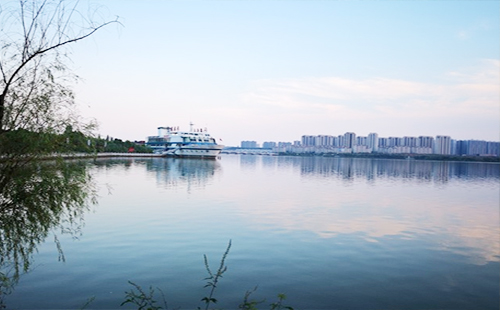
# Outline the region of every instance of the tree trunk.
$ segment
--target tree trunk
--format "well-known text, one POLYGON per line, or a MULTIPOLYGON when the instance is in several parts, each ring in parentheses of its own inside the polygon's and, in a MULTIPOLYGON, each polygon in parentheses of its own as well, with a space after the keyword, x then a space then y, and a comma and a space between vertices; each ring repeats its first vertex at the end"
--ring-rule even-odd
POLYGON ((1 94, 0 95, 0 134, 4 132, 4 128, 3 130, 4 124, 4 116, 5 98, 5 92, 1 94))

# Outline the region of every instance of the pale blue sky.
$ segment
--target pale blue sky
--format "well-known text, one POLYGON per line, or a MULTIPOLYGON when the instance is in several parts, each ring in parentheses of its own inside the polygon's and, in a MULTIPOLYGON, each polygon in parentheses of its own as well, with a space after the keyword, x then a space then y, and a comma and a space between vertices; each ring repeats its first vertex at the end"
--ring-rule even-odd
POLYGON ((142 140, 157 133, 157 126, 179 126, 188 130, 190 121, 201 127, 205 127, 226 145, 238 145, 241 140, 272 141, 298 141, 302 135, 339 134, 352 131, 362 136, 375 131, 381 136, 449 135, 456 139, 500 140, 500 1, 169 1, 90 1, 101 6, 101 15, 111 17, 118 15, 124 27, 112 26, 73 46, 73 67, 83 80, 76 87, 81 113, 99 120, 101 134, 132 140, 142 140))

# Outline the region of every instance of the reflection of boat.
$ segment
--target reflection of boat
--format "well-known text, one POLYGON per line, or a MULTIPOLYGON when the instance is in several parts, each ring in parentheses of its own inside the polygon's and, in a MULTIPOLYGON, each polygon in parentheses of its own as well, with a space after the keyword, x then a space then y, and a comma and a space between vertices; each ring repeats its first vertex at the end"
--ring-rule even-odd
POLYGON ((192 188, 204 188, 214 176, 221 168, 219 162, 215 160, 206 160, 199 158, 178 158, 170 157, 168 158, 154 158, 147 162, 148 167, 148 171, 155 173, 157 181, 169 188, 187 188, 188 192, 192 188))
POLYGON ((191 122, 189 132, 178 131, 178 127, 158 127, 158 136, 149 136, 146 144, 153 149, 155 153, 162 154, 166 156, 193 157, 214 158, 219 155, 224 146, 217 144, 216 140, 207 133, 205 129, 193 129, 193 125, 191 122))

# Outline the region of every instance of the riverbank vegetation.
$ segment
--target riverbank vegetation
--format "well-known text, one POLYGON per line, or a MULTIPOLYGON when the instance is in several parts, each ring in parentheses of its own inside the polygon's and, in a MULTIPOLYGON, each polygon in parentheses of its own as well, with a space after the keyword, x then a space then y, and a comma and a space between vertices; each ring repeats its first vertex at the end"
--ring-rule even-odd
POLYGON ((124 141, 120 139, 107 137, 106 138, 87 136, 78 131, 73 131, 71 127, 67 127, 64 133, 54 138, 59 140, 59 152, 72 152, 95 153, 105 152, 118 153, 153 153, 152 149, 142 143, 138 143, 126 140, 124 141))
POLYGON ((25 158, 26 155, 29 158, 47 155, 75 153, 98 153, 102 152, 113 153, 153 153, 152 149, 145 145, 131 141, 118 139, 96 137, 90 135, 86 135, 80 131, 73 131, 71 126, 68 126, 65 131, 61 134, 42 132, 31 132, 23 129, 13 130, 0 134, 0 145, 2 148, 1 154, 4 159, 8 159, 25 158))

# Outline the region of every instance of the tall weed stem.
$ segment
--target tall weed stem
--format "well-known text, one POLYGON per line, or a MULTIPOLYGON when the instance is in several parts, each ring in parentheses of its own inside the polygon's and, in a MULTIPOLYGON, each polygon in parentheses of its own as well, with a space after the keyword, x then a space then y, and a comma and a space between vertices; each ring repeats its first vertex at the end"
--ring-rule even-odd
POLYGON ((205 310, 209 310, 210 303, 217 303, 217 299, 214 298, 214 294, 218 284, 219 280, 227 270, 227 266, 225 265, 225 261, 230 250, 231 246, 231 240, 230 240, 226 250, 222 257, 219 268, 215 274, 211 271, 206 254, 204 258, 205 267, 210 277, 208 277, 203 280, 207 280, 207 284, 203 287, 211 287, 209 296, 205 297, 201 299, 205 304, 205 310))

